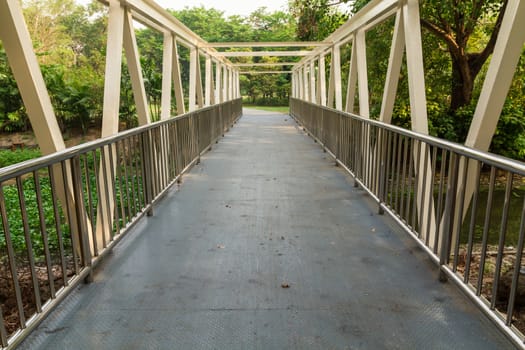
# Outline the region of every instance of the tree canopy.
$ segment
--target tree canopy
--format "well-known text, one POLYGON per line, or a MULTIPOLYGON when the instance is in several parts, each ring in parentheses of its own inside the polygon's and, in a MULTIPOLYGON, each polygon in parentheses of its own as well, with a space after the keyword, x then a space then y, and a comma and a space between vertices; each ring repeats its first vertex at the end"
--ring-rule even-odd
MULTIPOLYGON (((492 52, 507 0, 420 0, 430 133, 436 136, 459 142, 464 141, 480 91, 484 75, 492 52)), ((23 4, 24 14, 60 126, 63 131, 76 129, 84 132, 91 127, 99 127, 101 123, 105 62, 107 14, 105 6, 95 1, 87 6, 79 5, 72 0, 24 0, 23 4)), ((323 40, 350 16, 367 4, 370 0, 289 0, 289 11, 269 11, 263 6, 248 16, 225 16, 223 12, 198 6, 170 12, 208 42, 323 40)), ((521 58, 491 149, 497 153, 520 159, 525 159, 525 59, 521 58)), ((367 46, 370 107, 372 117, 379 115, 382 93, 393 29, 393 20, 389 20, 366 33, 367 46)), ((162 34, 138 25, 136 32, 147 95, 152 117, 158 119, 161 93, 162 51, 162 34)), ((26 113, 0 41, 0 131, 7 132, 31 129, 26 113)), ((241 75, 241 92, 246 103, 287 105, 290 91, 290 76, 283 74, 266 75, 241 75)), ((129 75, 123 61, 120 116, 123 127, 134 127, 137 122, 129 75)), ((406 67, 403 65, 393 122, 404 127, 410 126, 406 67)), ((184 86, 187 92, 189 58, 189 51, 180 45, 179 50, 184 86)), ((291 58, 272 57, 245 58, 231 58, 237 62, 285 62, 291 58)), ((343 78, 347 79, 350 49, 350 44, 342 48, 342 61, 343 78)), ((281 70, 282 67, 256 67, 252 70, 281 70)))

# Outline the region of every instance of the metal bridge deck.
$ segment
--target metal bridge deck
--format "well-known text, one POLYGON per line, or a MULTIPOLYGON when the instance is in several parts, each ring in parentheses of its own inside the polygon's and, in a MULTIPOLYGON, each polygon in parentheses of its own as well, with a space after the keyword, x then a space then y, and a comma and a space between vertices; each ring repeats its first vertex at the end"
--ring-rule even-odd
POLYGON ((450 284, 437 282, 437 270, 411 240, 386 217, 376 215, 376 207, 362 190, 353 188, 351 178, 334 164, 332 160, 285 115, 249 110, 234 128, 184 179, 180 188, 173 188, 155 209, 155 215, 140 222, 98 270, 93 283, 79 287, 40 326, 22 345, 22 349, 390 349, 505 349, 513 347, 477 309, 450 284))

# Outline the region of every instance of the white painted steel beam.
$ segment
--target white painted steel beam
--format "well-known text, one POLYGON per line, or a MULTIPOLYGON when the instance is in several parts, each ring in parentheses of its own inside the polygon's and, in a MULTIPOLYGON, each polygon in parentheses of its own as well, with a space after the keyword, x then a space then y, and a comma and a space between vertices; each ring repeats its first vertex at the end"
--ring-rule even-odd
POLYGON ((396 15, 392 44, 390 52, 388 68, 384 87, 380 115, 380 121, 390 124, 394 107, 397 91, 400 74, 404 52, 405 44, 405 37, 402 11, 400 8, 396 15))
MULTIPOLYGON (((17 0, 0 1, 0 38, 5 49, 12 72, 15 79, 40 149, 43 154, 50 154, 65 149, 65 145, 43 77, 39 64, 32 45, 32 41, 23 16, 22 9, 17 0)), ((73 195, 73 186, 69 164, 66 163, 65 180, 59 166, 54 166, 55 174, 55 186, 57 197, 62 204, 67 203, 75 205, 75 199, 73 195)), ((74 214, 71 218, 72 234, 78 234, 77 228, 77 218, 74 214)), ((80 254, 80 238, 77 236, 77 244, 74 248, 80 254)), ((91 225, 87 225, 88 235, 91 241, 91 225)), ((88 222, 87 214, 84 219, 88 222)))
POLYGON ((217 103, 221 103, 224 102, 222 84, 223 84, 222 79, 222 67, 221 63, 217 63, 216 66, 216 82, 215 91, 216 99, 217 103))
POLYGON ((268 66, 293 66, 298 62, 260 62, 256 63, 235 63, 231 65, 234 67, 249 67, 268 66))
POLYGON ((164 33, 163 48, 162 78, 161 106, 161 120, 165 120, 170 118, 171 114, 172 81, 173 59, 173 38, 171 33, 164 33))
POLYGON ((32 45, 32 41, 25 23, 21 8, 18 0, 1 0, 0 5, 0 38, 6 51, 13 74, 15 78, 26 109, 42 153, 49 154, 64 149, 65 146, 44 80, 32 45))
POLYGON ((139 125, 145 125, 150 123, 151 121, 147 100, 139 54, 133 25, 133 21, 130 13, 126 11, 124 23, 124 32, 123 45, 125 50, 127 62, 132 88, 134 99, 136 106, 138 121, 139 125))
POLYGON ((102 129, 101 137, 106 137, 118 133, 118 121, 120 102, 120 94, 121 72, 124 23, 125 12, 119 1, 114 0, 110 0, 109 4, 108 25, 105 77, 104 90, 102 129))
POLYGON ((216 56, 223 57, 274 57, 272 56, 279 57, 292 57, 307 56, 311 54, 311 51, 236 51, 232 52, 219 52, 215 53, 216 56))
POLYGON ((199 64, 199 56, 197 48, 191 48, 190 51, 189 77, 189 112, 193 111, 197 109, 196 97, 197 91, 197 67, 199 64))
POLYGON ((306 64, 303 68, 302 72, 303 74, 304 94, 305 95, 304 98, 305 101, 311 102, 311 98, 309 80, 309 70, 307 65, 306 64))
POLYGON ((313 60, 311 61, 310 62, 310 68, 309 66, 310 71, 309 76, 310 74, 310 100, 312 103, 316 103, 317 99, 316 90, 316 80, 315 61, 313 60))
POLYGON ((470 147, 486 151, 488 150, 494 134, 496 130, 497 123, 507 96, 521 54, 525 43, 525 2, 518 0, 509 0, 490 64, 487 73, 465 144, 470 147))
POLYGON ((349 69, 347 87, 347 92, 345 106, 345 111, 350 113, 354 113, 355 98, 356 94, 357 82, 357 57, 355 39, 354 35, 352 46, 350 62, 349 69))
POLYGON ((213 61, 215 60, 212 60, 212 62, 210 72, 210 80, 211 84, 210 89, 210 104, 213 105, 217 103, 216 98, 216 94, 214 76, 214 67, 213 65, 217 63, 213 61))
MULTIPOLYGON (((428 125, 426 101, 426 89, 425 85, 422 48, 420 21, 418 0, 407 0, 402 7, 403 20, 405 37, 407 67, 408 73, 409 92, 411 112, 411 122, 412 130, 424 134, 428 134, 428 125)), ((420 168, 417 172, 418 180, 418 189, 417 194, 418 212, 423 214, 423 218, 422 222, 430 222, 429 229, 427 232, 427 225, 422 225, 420 232, 423 238, 427 238, 430 243, 430 247, 434 248, 436 229, 436 219, 434 207, 434 198, 428 194, 434 193, 431 184, 432 175, 430 166, 431 162, 427 161, 427 169, 424 169, 425 158, 430 159, 430 151, 423 145, 419 161, 420 168), (426 180, 424 178, 424 173, 428 174, 426 180), (427 184, 423 189, 423 183, 427 184)), ((437 246, 440 247, 440 241, 437 246)))
MULTIPOLYGON (((331 86, 333 83, 333 92, 335 100, 335 109, 342 110, 342 99, 341 78, 341 74, 340 51, 340 45, 335 45, 332 50, 332 65, 331 69, 333 69, 333 81, 330 82, 331 86)), ((331 107, 333 106, 328 106, 331 107)))
POLYGON ((223 88, 223 100, 224 102, 229 100, 228 95, 228 86, 229 82, 228 80, 229 76, 228 71, 228 67, 225 65, 222 66, 223 88))
MULTIPOLYGON (((525 43, 525 2, 518 0, 509 0, 500 29, 493 53, 482 88, 481 92, 465 143, 466 146, 484 151, 488 151, 500 117, 510 87, 525 43)), ((466 162, 462 159, 459 168, 459 175, 467 171, 464 200, 463 213, 454 215, 454 234, 468 212, 470 202, 477 185, 475 181, 477 168, 477 161, 470 161, 467 168, 466 162)), ((457 201, 461 200, 461 194, 464 188, 458 188, 457 201)), ((452 242, 455 242, 454 236, 452 242)))
POLYGON ((317 103, 322 106, 326 106, 327 101, 326 100, 326 79, 325 56, 326 55, 322 54, 319 56, 318 63, 318 93, 317 98, 318 96, 317 103))
POLYGON ((210 56, 206 57, 205 66, 205 97, 204 104, 205 106, 209 106, 211 104, 212 94, 213 93, 212 88, 212 61, 210 56))
POLYGON ((305 99, 304 89, 303 78, 303 71, 304 70, 300 69, 296 71, 297 73, 298 88, 299 96, 300 99, 303 100, 305 99))
POLYGON ((199 50, 197 50, 197 59, 196 84, 196 88, 197 108, 203 108, 204 106, 204 94, 202 80, 202 75, 201 70, 200 59, 199 50))
POLYGON ((176 101, 177 113, 179 115, 184 114, 186 110, 184 96, 184 90, 183 92, 181 73, 179 57, 178 52, 177 41, 175 37, 173 37, 173 41, 172 66, 173 67, 172 72, 173 77, 172 77, 174 85, 176 101))
POLYGON ((359 106, 359 115, 365 118, 369 118, 369 99, 368 76, 367 62, 366 51, 366 32, 363 30, 359 30, 356 34, 354 43, 356 56, 357 60, 357 76, 358 84, 359 106))
POLYGON ((233 84, 234 86, 233 77, 233 70, 230 68, 228 68, 228 101, 232 100, 233 98, 233 84))
MULTIPOLYGON (((331 42, 340 44, 344 44, 343 40, 351 35, 359 29, 367 25, 386 13, 392 13, 396 8, 398 6, 399 0, 371 0, 365 7, 355 14, 345 23, 324 40, 326 42, 331 42)), ((312 55, 318 55, 322 53, 328 53, 330 48, 318 47, 312 51, 312 55)), ((307 60, 303 58, 300 62, 301 65, 307 60)))
POLYGON ((306 41, 297 41, 293 42, 213 42, 200 45, 200 47, 210 48, 214 47, 215 48, 248 48, 261 47, 265 48, 276 47, 324 47, 332 45, 328 42, 306 41))
POLYGON ((293 72, 291 71, 239 71, 238 73, 242 75, 249 75, 266 74, 290 74, 293 72))

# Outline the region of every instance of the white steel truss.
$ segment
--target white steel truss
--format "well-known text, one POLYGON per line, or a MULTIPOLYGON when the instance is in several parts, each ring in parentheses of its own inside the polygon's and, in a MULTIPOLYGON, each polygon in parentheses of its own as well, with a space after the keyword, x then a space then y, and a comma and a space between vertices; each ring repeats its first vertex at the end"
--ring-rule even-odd
MULTIPOLYGON (((406 55, 412 130, 428 135, 427 103, 426 99, 419 8, 419 0, 373 0, 323 41, 332 45, 317 47, 292 68, 292 96, 306 101, 348 112, 355 113, 354 106, 356 98, 359 106, 358 115, 369 118, 369 94, 367 73, 365 32, 391 17, 396 16, 388 66, 379 118, 386 123, 391 122, 403 57, 406 55), (352 45, 345 105, 343 110, 342 102, 340 48, 348 43, 352 45), (330 56, 328 90, 327 100, 324 101, 326 85, 324 74, 325 56, 330 56), (312 86, 317 86, 318 96, 313 100, 312 86), (313 75, 311 67, 317 62, 317 76, 313 75), (317 79, 316 85, 311 81, 317 79)), ((487 151, 495 131, 521 53, 525 42, 525 2, 518 0, 509 0, 494 51, 465 144, 476 149, 487 151)), ((415 164, 420 164, 420 169, 416 169, 418 180, 418 210, 423 213, 434 213, 434 204, 429 195, 421 204, 421 194, 431 192, 430 181, 424 181, 421 177, 425 174, 431 174, 430 169, 422 169, 426 163, 429 168, 431 163, 423 160, 430 157, 429 150, 422 150, 421 155, 422 159, 415 160, 415 164)), ((422 218, 423 222, 430 222, 429 228, 422 227, 422 238, 433 242, 438 221, 443 219, 432 216, 422 218)), ((468 205, 474 189, 474 177, 468 174, 465 193, 464 215, 468 209, 468 205)), ((476 164, 469 164, 468 171, 475 172, 476 164)), ((464 188, 457 188, 458 200, 464 188)), ((460 174, 466 166, 463 161, 460 165, 460 174)), ((458 219, 454 227, 460 224, 458 219)))
MULTIPOLYGON (((152 0, 100 0, 109 7, 106 67, 103 111, 102 136, 110 136, 118 132, 118 120, 122 55, 123 47, 130 76, 140 125, 151 123, 133 23, 137 21, 164 34, 162 80, 161 119, 186 112, 185 96, 189 102, 188 111, 241 97, 239 78, 241 74, 291 74, 291 96, 316 104, 358 114, 366 118, 370 117, 366 43, 366 32, 395 15, 395 23, 379 118, 386 123, 391 122, 403 57, 406 57, 412 129, 423 134, 428 134, 428 125, 418 0, 373 0, 322 42, 261 42, 207 43, 152 0), (190 49, 190 69, 188 97, 184 95, 178 49, 180 45, 190 49), (300 57, 300 62, 250 63, 232 63, 226 57, 269 57, 300 57), (351 55, 345 99, 342 94, 341 47, 351 44, 351 55), (257 66, 292 66, 292 70, 274 71, 239 71, 240 67, 252 67, 257 66), (248 51, 219 52, 215 48, 257 48, 279 48, 286 51, 248 51), (172 91, 175 95, 176 113, 171 112, 172 91), (206 68, 201 72, 201 58, 206 68), (328 64, 328 80, 325 73, 328 64), (287 51, 290 47, 299 50, 287 51)), ((18 0, 2 0, 0 4, 0 35, 42 153, 47 154, 66 148, 64 143, 24 20, 18 0)), ((490 144, 525 41, 525 2, 518 0, 509 0, 492 59, 490 63, 466 142, 467 146, 486 151, 490 144)), ((431 222, 428 232, 423 228, 422 235, 432 241, 439 218, 431 217, 422 219, 431 222)), ((433 213, 433 201, 429 198, 417 209, 424 213, 433 213)), ((419 184, 432 182, 421 179, 422 174, 430 172, 420 168, 417 172, 419 184)), ((466 201, 470 200, 473 186, 467 182, 466 201)), ((417 196, 431 190, 419 186, 417 196)), ((111 225, 113 218, 103 218, 107 225, 111 225)), ((415 164, 431 164, 418 158, 415 164)), ((422 157, 428 159, 429 153, 423 149, 422 157)), ((100 213, 113 212, 100 207, 100 213)), ((460 164, 462 169, 468 165, 460 164)))
MULTIPOLYGON (((177 45, 182 45, 190 49, 189 111, 217 102, 223 102, 240 97, 238 68, 211 47, 207 47, 207 43, 167 12, 151 0, 110 0, 101 2, 109 6, 108 19, 106 69, 105 74, 102 128, 102 137, 118 134, 119 120, 120 92, 122 54, 123 48, 130 75, 139 124, 143 125, 151 123, 151 117, 149 111, 133 22, 137 21, 164 34, 161 109, 161 119, 168 119, 173 115, 171 108, 171 95, 174 88, 176 103, 176 114, 186 113, 177 45), (223 80, 225 89, 224 93, 217 96, 214 92, 213 63, 217 68, 215 79, 218 87, 223 80), (206 58, 205 89, 203 91, 199 60, 201 55, 206 58)), ((39 145, 43 154, 48 154, 63 150, 65 146, 32 44, 18 0, 0 1, 0 38, 4 46, 39 145)), ((107 213, 114 213, 114 198, 101 198, 97 213, 102 219, 97 221, 97 240, 99 244, 104 240, 111 230, 114 218, 107 213)), ((61 201, 73 201, 70 190, 58 194, 61 201)), ((108 193, 113 193, 112 188, 113 181, 107 181, 109 186, 108 193)), ((106 167, 109 168, 109 159, 105 159, 106 167)), ((58 176, 56 181, 65 181, 58 176)))

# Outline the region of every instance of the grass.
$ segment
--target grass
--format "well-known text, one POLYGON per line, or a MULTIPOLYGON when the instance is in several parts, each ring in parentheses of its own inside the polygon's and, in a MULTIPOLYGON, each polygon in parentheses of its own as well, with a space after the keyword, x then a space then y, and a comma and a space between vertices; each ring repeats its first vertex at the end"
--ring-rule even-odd
POLYGON ((248 105, 244 105, 244 107, 253 109, 265 111, 282 113, 287 114, 289 113, 289 106, 260 106, 248 105))

